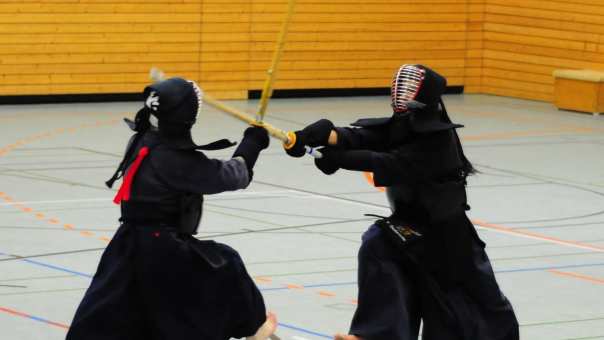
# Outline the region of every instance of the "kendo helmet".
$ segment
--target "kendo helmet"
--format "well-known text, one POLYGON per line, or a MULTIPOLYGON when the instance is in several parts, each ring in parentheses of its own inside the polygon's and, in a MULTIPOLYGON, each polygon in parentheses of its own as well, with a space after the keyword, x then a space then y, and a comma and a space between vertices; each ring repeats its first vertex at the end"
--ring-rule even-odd
POLYGON ((196 121, 201 109, 203 96, 203 92, 195 82, 181 78, 171 78, 153 84, 146 87, 143 94, 145 101, 144 105, 150 112, 154 116, 158 119, 160 127, 167 124, 172 125, 178 125, 191 127, 196 121))
POLYGON ((400 67, 393 77, 391 92, 393 115, 394 120, 403 125, 408 123, 412 130, 421 133, 452 129, 462 127, 462 125, 452 123, 447 113, 441 97, 446 90, 447 82, 446 78, 426 66, 417 64, 405 64, 400 67))
POLYGON ((203 92, 195 82, 181 78, 176 77, 157 82, 146 87, 143 92, 144 107, 136 114, 135 122, 129 122, 130 128, 138 132, 142 132, 152 129, 157 129, 163 142, 170 147, 178 149, 200 149, 206 147, 196 145, 193 141, 191 135, 191 128, 196 122, 202 106, 203 92), (151 123, 151 119, 157 119, 157 128, 151 123))
POLYGON ((441 96, 446 91, 447 79, 424 65, 412 64, 405 64, 400 67, 393 77, 391 89, 392 107, 395 113, 403 113, 413 108, 428 106, 436 106, 440 101, 441 96))

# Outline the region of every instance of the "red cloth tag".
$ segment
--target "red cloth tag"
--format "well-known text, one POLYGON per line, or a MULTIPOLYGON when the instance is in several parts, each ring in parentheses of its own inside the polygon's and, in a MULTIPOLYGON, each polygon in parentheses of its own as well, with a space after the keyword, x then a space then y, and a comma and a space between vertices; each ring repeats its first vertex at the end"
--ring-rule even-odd
POLYGON ((122 200, 128 201, 130 198, 130 193, 133 179, 144 158, 149 154, 149 147, 142 147, 139 151, 137 157, 128 170, 126 175, 119 190, 114 198, 113 202, 116 204, 120 204, 122 200))

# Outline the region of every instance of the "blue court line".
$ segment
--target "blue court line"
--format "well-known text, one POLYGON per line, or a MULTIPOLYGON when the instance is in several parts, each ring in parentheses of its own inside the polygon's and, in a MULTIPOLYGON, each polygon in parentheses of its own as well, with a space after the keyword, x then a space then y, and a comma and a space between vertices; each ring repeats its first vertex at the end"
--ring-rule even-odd
POLYGON ((519 272, 538 271, 542 271, 554 269, 561 269, 576 268, 591 267, 600 266, 604 266, 604 263, 593 263, 589 264, 585 264, 569 265, 559 266, 539 267, 525 268, 505 270, 495 271, 495 273, 510 273, 519 272))
MULTIPOLYGON (((343 286, 351 285, 355 285, 358 283, 355 281, 353 282, 345 282, 337 283, 321 284, 305 285, 302 287, 307 288, 328 287, 343 286)), ((262 291, 268 291, 287 290, 291 288, 286 287, 276 287, 274 288, 264 288, 259 290, 262 291)))
MULTIPOLYGON (((568 265, 560 266, 538 267, 524 268, 505 270, 495 271, 495 273, 511 273, 520 272, 541 271, 553 269, 559 269, 578 268, 589 267, 604 266, 604 263, 588 263, 586 264, 568 265)), ((92 275, 72 270, 62 267, 28 259, 22 259, 21 261, 51 269, 64 272, 83 277, 92 278, 92 275)), ((332 339, 332 336, 303 328, 283 323, 279 323, 279 326, 322 338, 332 339)), ((332 287, 341 286, 354 285, 358 282, 341 282, 339 283, 329 283, 306 285, 305 288, 332 287)), ((262 291, 268 291, 287 290, 287 287, 279 287, 277 288, 271 288, 259 289, 262 291)), ((44 319, 32 316, 27 316, 31 319, 52 324, 52 323, 44 319)), ((0 252, 0 255, 7 255, 7 254, 0 252)))
MULTIPOLYGON (((515 269, 503 270, 495 271, 496 274, 500 274, 522 272, 540 271, 544 271, 554 269, 582 268, 600 266, 604 266, 604 263, 589 263, 585 264, 569 265, 559 266, 539 267, 535 267, 515 269)), ((351 285, 355 285, 358 283, 356 281, 353 282, 327 283, 323 284, 303 285, 303 288, 330 287, 351 285)), ((277 287, 273 288, 269 288, 259 289, 262 291, 273 291, 288 290, 291 288, 285 287, 277 287)))
MULTIPOLYGON (((72 274, 78 276, 86 277, 87 278, 91 278, 94 276, 92 275, 72 270, 62 267, 50 264, 37 261, 28 259, 20 259, 20 261, 26 262, 35 265, 44 267, 55 270, 72 274)), ((0 252, 0 255, 8 255, 8 254, 0 252)))
POLYGON ((85 277, 87 278, 91 278, 94 276, 92 275, 72 270, 54 265, 49 264, 31 260, 27 259, 22 259, 22 261, 32 264, 48 268, 55 270, 64 272, 79 276, 85 277))
POLYGON ((0 312, 3 312, 12 315, 26 318, 53 326, 59 327, 64 329, 68 329, 69 327, 68 325, 48 320, 47 319, 35 316, 25 313, 11 309, 0 306, 0 312))
MULTIPOLYGON (((4 312, 9 314, 26 318, 53 326, 59 327, 64 329, 68 329, 71 327, 68 325, 48 320, 44 318, 39 317, 11 309, 0 307, 0 312, 4 312)), ((277 323, 281 327, 288 328, 299 332, 323 338, 331 339, 332 337, 326 334, 316 332, 302 328, 287 324, 281 323, 277 323)))
MULTIPOLYGON (((604 266, 604 263, 589 263, 585 264, 570 265, 558 266, 536 267, 503 270, 495 271, 496 274, 512 273, 519 272, 543 271, 547 270, 556 269, 583 268, 588 267, 604 266)), ((92 278, 93 275, 68 269, 68 268, 58 266, 28 259, 22 259, 21 261, 51 269, 87 278, 92 278)), ((325 283, 320 284, 304 285, 304 288, 335 287, 338 286, 357 285, 357 281, 353 282, 325 283)), ((284 287, 276 287, 272 288, 267 288, 259 289, 262 291, 272 291, 287 290, 290 288, 284 287)), ((0 255, 7 255, 7 254, 0 252, 0 255)))
MULTIPOLYGON (((0 306, 0 312, 8 313, 9 314, 26 318, 53 326, 59 327, 65 329, 69 329, 70 326, 62 323, 51 321, 47 319, 36 316, 0 306)), ((332 337, 326 334, 316 332, 299 327, 287 324, 281 323, 277 323, 281 327, 288 328, 293 330, 307 334, 312 335, 323 338, 331 339, 332 337)))
MULTIPOLYGON (((353 284, 357 284, 357 282, 355 281, 354 282, 350 282, 334 283, 328 285, 330 286, 340 286, 353 284)), ((303 287, 307 288, 311 288, 322 287, 326 286, 326 284, 315 284, 311 285, 306 285, 303 287)))
POLYGON ((287 324, 281 323, 277 324, 281 327, 288 328, 294 330, 311 335, 312 335, 323 338, 332 339, 333 337, 326 334, 316 332, 302 328, 287 324))

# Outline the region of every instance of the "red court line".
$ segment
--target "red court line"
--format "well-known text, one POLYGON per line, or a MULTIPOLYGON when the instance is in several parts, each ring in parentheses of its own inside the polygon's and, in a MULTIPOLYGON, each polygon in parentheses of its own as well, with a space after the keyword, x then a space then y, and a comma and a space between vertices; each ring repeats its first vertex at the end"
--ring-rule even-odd
POLYGON ((272 278, 268 277, 258 276, 259 277, 254 277, 255 280, 261 283, 270 283, 272 282, 272 278))
MULTIPOLYGON (((506 234, 544 241, 561 245, 598 252, 604 252, 604 248, 586 243, 566 240, 530 232, 518 230, 510 227, 495 224, 475 219, 471 222, 475 225, 498 232, 506 234)), ((366 172, 364 174, 366 180, 373 185, 373 174, 366 172)), ((383 189, 384 188, 378 188, 378 190, 383 189)))
POLYGON ((48 320, 21 312, 11 309, 4 307, 0 307, 0 312, 5 312, 5 313, 33 320, 45 323, 49 325, 64 329, 69 329, 68 325, 48 320))
POLYGON ((336 296, 336 294, 332 292, 326 291, 320 291, 317 293, 321 296, 326 297, 331 297, 336 296))
POLYGON ((571 272, 567 272, 551 269, 547 271, 549 272, 560 276, 564 276, 573 278, 593 283, 598 284, 603 284, 604 286, 604 279, 601 279, 586 275, 571 272))
POLYGON ((288 284, 285 286, 289 289, 304 289, 304 286, 295 284, 288 284))
POLYGON ((582 242, 565 240, 557 238, 530 232, 518 230, 508 227, 500 225, 490 223, 479 220, 473 219, 472 223, 479 226, 492 230, 508 234, 520 236, 527 238, 535 239, 539 240, 572 247, 577 248, 598 252, 604 252, 604 248, 582 242))
POLYGON ((468 135, 461 138, 464 141, 473 141, 496 140, 513 139, 519 137, 538 137, 554 135, 562 133, 574 133, 578 134, 593 133, 593 129, 587 128, 573 127, 565 126, 567 127, 555 128, 550 128, 535 130, 513 131, 489 133, 474 135, 468 135))

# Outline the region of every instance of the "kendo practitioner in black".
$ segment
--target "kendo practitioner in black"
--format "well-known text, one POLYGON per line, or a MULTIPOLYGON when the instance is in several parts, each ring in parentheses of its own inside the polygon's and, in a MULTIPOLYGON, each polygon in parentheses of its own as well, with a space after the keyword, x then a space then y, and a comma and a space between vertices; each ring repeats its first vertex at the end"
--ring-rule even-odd
POLYGON ((316 166, 326 174, 333 174, 339 169, 373 172, 375 185, 385 187, 392 214, 376 221, 364 234, 358 256, 358 304, 348 335, 336 335, 336 340, 404 340, 417 339, 423 321, 422 338, 426 340, 519 340, 518 324, 511 305, 499 288, 482 241, 467 216, 466 177, 475 171, 463 152, 456 130, 462 126, 451 122, 441 97, 446 88, 446 79, 427 67, 420 65, 403 65, 395 75, 391 89, 393 113, 391 117, 359 120, 350 127, 336 127, 328 120, 322 119, 296 132, 296 144, 286 151, 295 158, 304 155, 304 145, 319 147, 324 157, 315 160, 316 166))
POLYGON ((231 159, 225 161, 209 158, 200 150, 217 150, 235 145, 226 139, 202 146, 195 145, 191 136, 191 128, 196 121, 202 102, 202 92, 194 82, 179 78, 172 78, 149 86, 144 90, 145 106, 137 113, 135 122, 126 121, 136 133, 131 139, 124 157, 115 174, 107 183, 109 187, 123 175, 123 183, 114 201, 121 206, 121 225, 106 249, 91 283, 76 313, 66 340, 189 340, 226 340, 232 338, 265 339, 274 332, 277 323, 273 314, 267 316, 262 296, 247 272, 238 253, 227 245, 194 238, 202 215, 203 195, 246 188, 251 181, 254 165, 261 150, 267 148, 269 140, 266 130, 259 127, 249 127, 231 159), (157 128, 150 123, 150 116, 157 118, 157 128))

